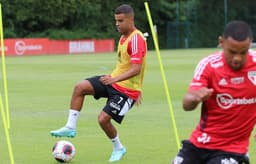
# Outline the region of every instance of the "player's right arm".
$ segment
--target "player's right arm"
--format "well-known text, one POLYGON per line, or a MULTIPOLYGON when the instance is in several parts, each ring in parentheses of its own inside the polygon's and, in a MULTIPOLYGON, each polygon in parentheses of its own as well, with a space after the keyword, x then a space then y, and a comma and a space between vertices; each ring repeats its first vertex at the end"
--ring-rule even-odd
POLYGON ((209 86, 209 82, 211 75, 211 67, 209 66, 209 62, 212 60, 208 57, 205 57, 199 62, 194 72, 194 76, 191 82, 188 90, 182 101, 183 105, 183 109, 186 111, 190 111, 195 109, 199 103, 200 103, 206 100, 212 95, 213 91, 213 89, 208 87, 209 86))
POLYGON ((186 111, 190 111, 195 109, 199 103, 204 101, 208 99, 212 94, 213 93, 213 89, 205 88, 207 87, 203 87, 197 90, 188 91, 186 95, 184 96, 183 101, 183 109, 186 111))

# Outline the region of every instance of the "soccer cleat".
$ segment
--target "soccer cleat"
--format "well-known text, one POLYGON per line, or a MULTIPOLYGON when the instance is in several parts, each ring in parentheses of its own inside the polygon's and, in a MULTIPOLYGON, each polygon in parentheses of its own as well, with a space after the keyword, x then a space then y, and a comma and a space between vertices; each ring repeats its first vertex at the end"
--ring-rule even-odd
POLYGON ((121 160, 121 159, 126 153, 126 148, 124 147, 121 149, 113 151, 109 160, 109 162, 113 162, 121 160))
POLYGON ((52 136, 61 137, 72 137, 72 138, 76 136, 76 131, 77 130, 73 129, 67 127, 64 127, 60 128, 61 129, 51 131, 50 133, 52 136))

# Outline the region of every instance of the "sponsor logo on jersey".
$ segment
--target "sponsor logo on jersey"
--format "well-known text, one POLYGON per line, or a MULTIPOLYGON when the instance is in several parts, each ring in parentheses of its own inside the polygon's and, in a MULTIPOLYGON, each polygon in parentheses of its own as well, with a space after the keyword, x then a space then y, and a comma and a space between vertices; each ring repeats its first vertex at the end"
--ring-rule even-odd
POLYGON ((233 98, 230 94, 224 93, 222 94, 217 94, 216 97, 217 104, 223 109, 227 109, 231 107, 233 106, 231 105, 240 105, 255 104, 256 102, 256 97, 250 98, 233 98))
POLYGON ((255 86, 256 84, 256 71, 249 71, 248 74, 248 78, 255 86))
POLYGON ((219 81, 218 85, 219 83, 220 86, 224 86, 228 84, 226 80, 223 78, 219 81))
POLYGON ((239 84, 244 83, 244 77, 233 77, 235 78, 231 78, 230 80, 232 84, 239 84))

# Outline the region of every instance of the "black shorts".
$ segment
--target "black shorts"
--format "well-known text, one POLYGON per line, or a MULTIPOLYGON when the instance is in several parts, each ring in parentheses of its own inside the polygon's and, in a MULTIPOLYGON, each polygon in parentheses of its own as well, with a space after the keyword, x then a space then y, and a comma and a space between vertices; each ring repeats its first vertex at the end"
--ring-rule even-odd
POLYGON ((212 150, 200 148, 197 147, 187 140, 183 141, 182 142, 182 147, 179 152, 177 156, 175 158, 171 163, 172 164, 249 164, 249 159, 247 155, 245 154, 240 154, 232 153, 216 150, 212 150))
POLYGON ((104 97, 102 98, 107 98, 107 101, 105 106, 103 109, 103 111, 109 114, 117 123, 121 124, 122 121, 126 113, 131 109, 134 104, 134 100, 130 98, 126 95, 120 92, 115 89, 110 85, 105 85, 101 83, 99 79, 102 76, 96 76, 94 77, 89 78, 85 79, 88 80, 92 85, 94 89, 95 95, 94 93, 94 98, 97 99, 104 97))

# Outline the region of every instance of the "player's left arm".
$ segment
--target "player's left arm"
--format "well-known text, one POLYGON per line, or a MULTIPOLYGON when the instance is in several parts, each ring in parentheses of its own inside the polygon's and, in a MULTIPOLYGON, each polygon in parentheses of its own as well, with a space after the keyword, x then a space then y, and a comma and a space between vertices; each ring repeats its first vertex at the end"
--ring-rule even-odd
POLYGON ((135 34, 131 39, 129 43, 128 42, 128 46, 127 50, 130 56, 131 68, 119 76, 113 77, 112 77, 109 75, 101 77, 101 82, 102 80, 103 84, 108 85, 117 82, 121 81, 126 80, 135 76, 139 74, 141 70, 143 59, 143 58, 146 53, 146 44, 144 38, 138 34, 135 34))
POLYGON ((115 77, 111 77, 110 75, 106 75, 101 77, 100 80, 104 85, 109 85, 113 83, 129 79, 130 78, 137 75, 137 73, 138 75, 141 69, 141 64, 132 64, 130 69, 124 73, 120 75, 115 77))
POLYGON ((131 68, 127 71, 124 73, 120 75, 113 79, 115 79, 115 82, 117 82, 121 81, 126 80, 135 76, 140 73, 141 68, 141 64, 131 64, 131 68))

